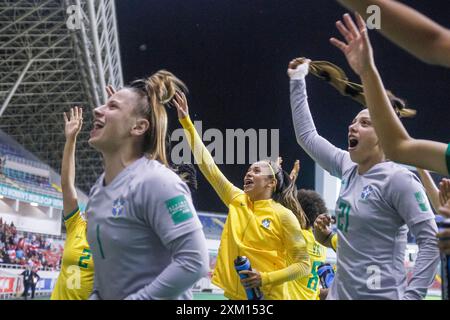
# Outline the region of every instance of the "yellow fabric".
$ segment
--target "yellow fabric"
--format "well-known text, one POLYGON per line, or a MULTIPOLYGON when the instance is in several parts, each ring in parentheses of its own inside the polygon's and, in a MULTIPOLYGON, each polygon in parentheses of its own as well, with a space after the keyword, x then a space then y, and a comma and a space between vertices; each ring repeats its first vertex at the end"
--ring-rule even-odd
POLYGON ((303 235, 307 243, 307 248, 311 263, 312 266, 308 277, 302 277, 288 283, 291 288, 291 299, 296 300, 318 300, 320 292, 320 280, 317 274, 317 267, 321 264, 325 262, 326 258, 326 253, 327 248, 318 243, 315 238, 311 229, 307 230, 302 230, 303 235))
POLYGON ((333 235, 331 241, 332 248, 335 252, 337 250, 338 238, 337 233, 333 235))
POLYGON ((262 277, 262 291, 265 299, 290 300, 290 292, 286 282, 309 274, 310 268, 310 263, 306 247, 306 242, 302 234, 299 222, 291 211, 271 199, 252 202, 246 194, 227 180, 216 165, 195 129, 190 119, 187 117, 180 120, 184 129, 195 158, 202 173, 213 187, 229 210, 222 235, 215 269, 213 273, 212 282, 223 289, 227 298, 234 299, 246 299, 246 294, 239 277, 234 267, 234 261, 237 256, 247 256, 250 260, 252 268, 260 272, 262 277))
POLYGON ((94 267, 93 260, 87 240, 86 234, 87 222, 81 216, 79 208, 65 218, 65 223, 67 231, 67 237, 65 242, 61 270, 51 296, 51 300, 87 300, 93 288, 94 276, 94 267))

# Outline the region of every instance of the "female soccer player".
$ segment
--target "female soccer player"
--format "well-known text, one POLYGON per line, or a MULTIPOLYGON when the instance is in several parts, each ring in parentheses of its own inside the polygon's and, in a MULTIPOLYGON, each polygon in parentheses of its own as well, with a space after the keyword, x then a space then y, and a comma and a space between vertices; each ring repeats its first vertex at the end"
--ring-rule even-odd
POLYGON ((291 293, 286 282, 308 275, 310 270, 310 263, 306 248, 306 242, 302 235, 300 221, 305 222, 304 214, 294 194, 295 187, 288 175, 274 162, 268 161, 260 161, 252 164, 245 175, 243 191, 232 184, 219 170, 209 152, 204 145, 189 117, 187 100, 183 93, 177 93, 174 104, 177 108, 179 119, 184 129, 190 146, 201 171, 229 210, 222 235, 216 266, 213 275, 212 282, 223 289, 226 297, 230 299, 246 299, 244 288, 253 288, 260 287, 265 299, 270 300, 276 299, 285 300, 291 299, 291 293), (249 277, 240 281, 238 274, 234 269, 233 262, 238 256, 247 256, 252 266, 253 271, 240 271, 249 277), (299 214, 298 220, 294 213, 299 214))
POLYGON ((450 171, 450 144, 443 143, 427 140, 420 140, 411 138, 392 108, 374 61, 372 49, 365 24, 361 16, 357 15, 357 27, 349 15, 345 13, 343 21, 335 23, 338 29, 345 39, 345 43, 334 38, 330 39, 331 43, 340 49, 345 55, 351 67, 361 78, 366 99, 366 103, 370 113, 373 124, 387 158, 391 160, 434 171, 447 176, 450 171))
MULTIPOLYGON (((318 134, 308 107, 305 78, 308 71, 308 60, 296 59, 289 63, 288 73, 290 78, 292 113, 297 142, 321 167, 342 180, 340 194, 336 204, 337 228, 337 273, 328 294, 328 299, 422 299, 426 294, 428 286, 432 283, 439 259, 435 235, 437 230, 433 215, 422 186, 414 175, 404 168, 386 159, 372 125, 369 112, 364 110, 357 114, 349 127, 348 140, 348 152, 337 148, 318 134), (419 251, 412 279, 407 284, 404 260, 408 226, 416 238, 419 247, 419 251)), ((329 233, 323 244, 331 247, 331 234, 329 233)))
POLYGON ((89 299, 192 299, 190 288, 209 271, 206 241, 187 186, 176 174, 167 167, 166 145, 167 115, 165 108, 172 100, 176 90, 186 90, 185 85, 171 73, 161 70, 144 80, 138 80, 113 94, 106 103, 94 110, 94 125, 89 141, 90 145, 102 153, 105 170, 91 190, 86 210, 88 218, 88 238, 96 268, 93 293, 89 299))
POLYGON ((51 296, 51 300, 87 300, 93 288, 94 276, 94 265, 86 234, 87 226, 87 222, 85 216, 80 212, 75 184, 75 150, 77 137, 82 127, 83 117, 83 108, 75 107, 71 109, 68 117, 64 112, 65 133, 66 141, 63 154, 61 173, 61 183, 63 198, 63 208, 64 220, 67 232, 66 240, 64 246, 61 269, 58 278, 51 296))

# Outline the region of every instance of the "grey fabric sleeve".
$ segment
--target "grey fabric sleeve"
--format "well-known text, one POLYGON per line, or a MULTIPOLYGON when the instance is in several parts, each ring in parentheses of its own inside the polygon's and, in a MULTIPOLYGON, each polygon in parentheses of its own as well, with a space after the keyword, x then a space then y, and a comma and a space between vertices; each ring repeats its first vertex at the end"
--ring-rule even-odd
POLYGON ((308 154, 311 158, 332 175, 336 177, 341 178, 346 169, 353 165, 348 152, 336 147, 318 134, 309 109, 305 80, 290 80, 290 98, 293 121, 297 142, 308 154))
POLYGON ((128 296, 125 300, 148 300, 175 299, 181 294, 192 287, 198 280, 207 275, 209 268, 209 259, 203 230, 199 229, 175 239, 175 240, 168 244, 168 248, 171 252, 172 256, 172 261, 154 281, 137 292, 128 296))
POLYGON ((436 273, 439 262, 439 250, 437 246, 437 237, 436 239, 437 227, 434 220, 425 220, 410 227, 411 232, 415 236, 419 249, 413 272, 413 276, 409 282, 403 297, 402 300, 414 300, 423 299, 426 295, 428 288, 432 283, 436 273))

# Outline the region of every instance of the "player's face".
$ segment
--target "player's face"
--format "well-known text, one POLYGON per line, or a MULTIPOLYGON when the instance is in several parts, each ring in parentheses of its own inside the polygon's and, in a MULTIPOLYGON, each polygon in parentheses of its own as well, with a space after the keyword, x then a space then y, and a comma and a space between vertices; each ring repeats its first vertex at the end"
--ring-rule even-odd
POLYGON ((271 194, 271 192, 274 188, 275 184, 275 180, 273 177, 273 173, 269 165, 266 161, 260 161, 251 165, 246 174, 244 178, 244 192, 252 199, 261 199, 261 196, 265 194, 271 194))
POLYGON ((121 89, 109 98, 105 104, 99 107, 94 110, 94 119, 93 128, 90 133, 89 144, 98 150, 101 151, 111 152, 122 146, 132 142, 132 130, 135 125, 138 118, 135 112, 135 107, 139 102, 139 96, 134 92, 128 89, 121 89))
POLYGON ((379 140, 375 132, 368 110, 364 109, 353 120, 349 127, 348 138, 348 149, 352 161, 359 164, 367 161, 373 157, 378 156, 382 151, 379 144, 379 140))

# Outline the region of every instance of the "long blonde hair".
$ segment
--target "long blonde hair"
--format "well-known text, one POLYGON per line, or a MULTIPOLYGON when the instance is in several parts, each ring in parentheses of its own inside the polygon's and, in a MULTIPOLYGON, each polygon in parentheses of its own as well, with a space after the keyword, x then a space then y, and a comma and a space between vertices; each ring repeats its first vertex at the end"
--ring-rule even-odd
POLYGON ((149 121, 150 126, 144 137, 142 150, 148 155, 150 159, 157 160, 167 166, 169 165, 166 140, 167 135, 168 119, 167 113, 165 107, 169 106, 177 91, 188 92, 187 86, 171 72, 164 70, 160 70, 145 79, 140 79, 132 82, 130 88, 146 100, 147 103, 139 104, 136 110, 138 114, 145 117, 149 121))

